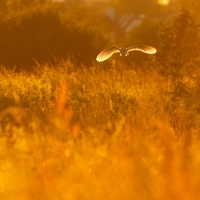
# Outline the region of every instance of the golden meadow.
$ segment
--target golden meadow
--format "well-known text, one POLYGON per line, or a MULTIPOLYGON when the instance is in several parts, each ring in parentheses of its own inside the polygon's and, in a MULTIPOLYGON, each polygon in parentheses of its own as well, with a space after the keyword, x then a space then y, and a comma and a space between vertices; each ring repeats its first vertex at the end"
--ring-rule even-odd
MULTIPOLYGON (((105 63, 80 64, 69 59, 55 59, 55 63, 47 62, 36 62, 31 70, 17 70, 0 66, 0 200, 7 200, 94 200, 104 199, 117 200, 123 199, 130 200, 171 200, 176 199, 187 200, 200 198, 200 107, 199 98, 200 84, 199 57, 191 51, 180 53, 179 49, 185 50, 189 47, 183 42, 188 41, 187 34, 182 36, 182 44, 179 40, 177 47, 169 37, 167 42, 163 40, 157 56, 150 56, 150 61, 144 63, 140 66, 132 63, 117 62, 117 56, 105 63), (166 44, 175 51, 165 52, 166 44), (179 52, 181 56, 177 58, 179 52)), ((183 9, 181 14, 175 19, 175 24, 181 24, 180 21, 190 19, 187 12, 183 9)), ((174 25, 162 30, 161 35, 169 35, 169 30, 175 34, 177 30, 173 31, 174 25)), ((189 45, 195 49, 195 42, 190 41, 189 45)), ((196 30, 188 24, 188 31, 196 30)))
MULTIPOLYGON (((77 70, 70 61, 62 62, 54 69, 46 66, 39 66, 34 73, 17 73, 1 68, 0 77, 2 82, 0 91, 1 101, 1 107, 7 105, 0 114, 1 127, 0 132, 0 191, 1 199, 54 199, 135 199, 198 199, 199 195, 200 179, 199 174, 200 152, 199 133, 200 129, 199 114, 191 108, 187 109, 189 103, 197 107, 198 98, 189 100, 187 98, 174 101, 171 97, 174 88, 173 84, 169 79, 165 79, 154 70, 149 70, 147 74, 141 70, 130 69, 114 64, 107 70, 102 70, 100 65, 96 65, 88 69, 84 68, 77 70)), ((189 88, 197 87, 194 80, 186 80, 189 88)))

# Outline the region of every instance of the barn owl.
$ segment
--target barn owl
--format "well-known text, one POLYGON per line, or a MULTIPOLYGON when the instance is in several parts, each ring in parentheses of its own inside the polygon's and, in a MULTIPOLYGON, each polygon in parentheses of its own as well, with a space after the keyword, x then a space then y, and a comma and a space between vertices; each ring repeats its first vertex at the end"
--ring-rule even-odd
POLYGON ((142 45, 134 45, 132 46, 127 48, 121 47, 123 48, 120 48, 116 46, 112 46, 104 50, 97 56, 96 60, 99 62, 105 61, 106 60, 112 56, 112 54, 119 52, 120 54, 120 56, 128 56, 130 51, 141 51, 148 54, 155 54, 157 51, 154 47, 142 45))

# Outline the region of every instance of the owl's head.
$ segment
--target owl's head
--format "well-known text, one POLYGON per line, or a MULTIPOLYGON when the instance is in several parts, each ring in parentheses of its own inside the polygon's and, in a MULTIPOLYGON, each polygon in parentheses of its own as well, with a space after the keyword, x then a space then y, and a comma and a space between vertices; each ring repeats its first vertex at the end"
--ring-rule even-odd
POLYGON ((123 47, 121 48, 120 49, 120 53, 123 57, 124 56, 127 54, 127 49, 123 47))

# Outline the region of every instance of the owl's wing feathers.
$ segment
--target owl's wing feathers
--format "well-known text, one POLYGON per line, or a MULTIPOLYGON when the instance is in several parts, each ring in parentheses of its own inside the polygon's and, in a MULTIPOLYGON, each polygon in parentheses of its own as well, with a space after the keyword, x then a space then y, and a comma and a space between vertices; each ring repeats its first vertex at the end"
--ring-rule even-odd
POLYGON ((99 62, 101 62, 111 57, 112 55, 113 54, 121 51, 120 50, 119 48, 115 46, 112 46, 108 48, 103 51, 97 56, 96 60, 99 62))
POLYGON ((133 46, 132 46, 128 48, 128 52, 132 51, 136 51, 134 50, 138 51, 142 51, 144 53, 150 54, 154 54, 158 51, 153 47, 144 45, 135 45, 133 46))

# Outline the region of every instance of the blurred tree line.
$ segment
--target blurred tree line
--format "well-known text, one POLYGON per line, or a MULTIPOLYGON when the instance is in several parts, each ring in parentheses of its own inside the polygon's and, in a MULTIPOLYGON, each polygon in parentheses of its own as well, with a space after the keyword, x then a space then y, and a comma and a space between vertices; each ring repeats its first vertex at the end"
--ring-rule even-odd
MULTIPOLYGON (((192 14, 188 14, 178 13, 176 10, 178 6, 173 1, 167 6, 159 5, 157 0, 124 0, 123 2, 118 0, 110 0, 103 8, 101 2, 89 6, 81 0, 67 0, 62 3, 54 2, 51 0, 9 0, 0 0, 0 64, 10 68, 14 67, 27 69, 34 65, 35 62, 53 62, 58 58, 71 59, 79 64, 92 64, 99 52, 110 45, 128 46, 135 44, 142 44, 151 45, 159 49, 157 57, 160 72, 167 68, 172 71, 177 71, 184 62, 196 56, 198 51, 198 42, 194 42, 198 40, 198 27, 197 20, 192 18, 192 14), (135 16, 142 14, 147 16, 140 24, 132 29, 128 34, 119 31, 118 20, 121 15, 131 13, 135 16), (105 9, 110 7, 115 9, 115 19, 110 19, 105 15, 105 9), (172 20, 165 20, 171 13, 174 16, 172 20), (182 52, 179 61, 176 61, 180 51, 182 52), (172 25, 174 17, 176 18, 174 24, 172 25), (165 21, 161 25, 160 21, 165 21), (186 45, 186 41, 191 43, 186 45)), ((130 63, 139 61, 141 63, 149 56, 140 52, 136 52, 125 59, 119 57, 119 61, 130 63)), ((199 2, 194 5, 199 6, 199 2)), ((191 3, 189 8, 192 9, 191 3)))
POLYGON ((103 17, 98 16, 87 7, 82 4, 76 4, 76 2, 63 3, 53 2, 49 0, 36 0, 32 1, 26 0, 15 0, 9 1, 5 0, 1 0, 0 5, 0 64, 5 66, 8 68, 13 68, 13 66, 26 69, 32 66, 36 60, 39 62, 53 62, 55 58, 69 58, 73 59, 77 62, 87 64, 94 60, 102 45, 108 43, 109 38, 107 34, 109 27, 109 20, 103 17))
POLYGON ((160 43, 160 47, 157 56, 157 64, 159 68, 160 73, 164 75, 173 77, 180 78, 184 76, 190 72, 195 72, 194 65, 191 64, 200 58, 200 28, 192 13, 188 11, 184 8, 182 8, 177 16, 173 19, 173 23, 166 25, 162 24, 159 32, 160 43))

